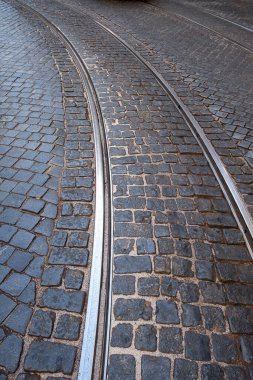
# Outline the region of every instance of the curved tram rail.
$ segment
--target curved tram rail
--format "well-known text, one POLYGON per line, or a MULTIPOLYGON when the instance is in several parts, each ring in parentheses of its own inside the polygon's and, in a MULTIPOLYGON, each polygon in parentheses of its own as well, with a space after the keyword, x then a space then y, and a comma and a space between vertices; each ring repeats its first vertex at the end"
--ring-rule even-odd
MULTIPOLYGON (((173 102, 181 114, 185 121, 201 148, 218 182, 235 218, 242 233, 246 244, 252 258, 253 258, 253 220, 241 195, 228 171, 211 143, 207 137, 204 131, 190 111, 163 76, 138 52, 123 39, 109 28, 94 18, 78 7, 72 5, 68 5, 69 8, 80 13, 93 20, 98 25, 108 33, 114 36, 121 44, 143 64, 150 70, 164 90, 173 102)), ((108 296, 107 325, 106 329, 107 331, 106 338, 104 364, 104 375, 103 380, 106 380, 107 374, 108 355, 110 338, 110 324, 111 302, 111 285, 110 286, 108 296)), ((111 284, 112 281, 112 271, 111 269, 109 283, 111 284)))
MULTIPOLYGON (((72 59, 77 69, 86 91, 94 134, 95 148, 96 170, 95 224, 94 229, 93 248, 88 300, 85 322, 85 326, 78 378, 80 380, 87 380, 93 378, 94 365, 97 353, 97 341, 102 339, 102 347, 104 338, 99 337, 99 323, 107 326, 106 319, 108 314, 103 312, 100 307, 102 294, 105 287, 111 287, 109 279, 106 276, 110 277, 111 263, 110 257, 112 232, 111 197, 111 185, 109 165, 109 159, 106 139, 103 120, 97 95, 92 81, 87 68, 73 45, 60 29, 38 12, 31 7, 17 0, 15 0, 19 5, 28 10, 43 21, 49 28, 54 35, 63 43, 72 59), (106 263, 106 268, 103 267, 106 263), (101 315, 103 320, 101 322, 101 315)), ((98 355, 103 355, 101 347, 98 355)), ((106 304, 107 300, 102 300, 106 304)))
MULTIPOLYGON (((96 161, 96 208, 93 255, 91 272, 89 293, 81 360, 78 380, 88 380, 92 379, 96 354, 96 345, 98 337, 99 317, 101 296, 102 276, 104 272, 103 263, 103 255, 107 255, 107 265, 108 275, 106 283, 107 291, 106 309, 104 318, 105 326, 103 336, 104 362, 100 373, 103 380, 107 379, 107 371, 110 335, 111 302, 112 286, 112 258, 111 245, 113 229, 113 223, 111 211, 111 198, 109 160, 104 127, 96 91, 86 67, 80 56, 66 36, 62 33, 60 29, 31 7, 19 1, 15 0, 24 7, 28 9, 42 19, 67 48, 77 67, 86 89, 88 97, 94 130, 96 161), (105 232, 105 217, 111 226, 105 232), (106 235, 110 243, 104 244, 106 235), (104 252, 105 245, 109 248, 104 252)), ((201 148, 219 184, 243 235, 250 253, 253 259, 253 220, 232 178, 200 125, 164 77, 144 58, 124 40, 110 29, 78 7, 71 5, 66 5, 71 9, 90 18, 105 31, 113 36, 132 54, 145 66, 150 70, 158 82, 176 106, 201 148)))

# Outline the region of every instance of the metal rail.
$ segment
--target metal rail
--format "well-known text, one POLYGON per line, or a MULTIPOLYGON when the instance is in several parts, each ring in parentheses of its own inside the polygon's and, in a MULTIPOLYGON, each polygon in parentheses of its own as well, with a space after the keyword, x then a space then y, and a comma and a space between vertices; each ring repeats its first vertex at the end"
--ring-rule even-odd
MULTIPOLYGON (((70 8, 90 18, 105 31, 113 36, 124 46, 143 64, 150 70, 161 86, 176 106, 198 143, 202 149, 205 156, 208 161, 228 203, 242 233, 250 253, 253 259, 253 221, 247 207, 234 183, 232 178, 203 130, 188 108, 184 104, 170 85, 160 73, 144 58, 124 40, 106 26, 92 17, 81 9, 72 5, 66 5, 70 8)), ((80 369, 79 380, 91 380, 95 353, 97 319, 98 313, 98 305, 96 308, 96 318, 91 313, 93 309, 94 305, 92 305, 95 300, 91 298, 92 293, 97 300, 101 293, 97 291, 89 294, 86 322, 80 369), (87 358, 85 350, 91 350, 87 358), (88 322, 91 325, 87 326, 88 322), (90 347, 94 344, 93 348, 90 347)), ((107 314, 106 337, 103 373, 103 380, 107 379, 107 372, 109 345, 110 338, 111 294, 112 270, 110 270, 108 284, 109 290, 108 295, 107 314)), ((88 85, 91 89, 88 93, 95 94, 95 90, 87 70, 78 54, 72 45, 58 28, 38 13, 31 8, 37 14, 44 19, 47 24, 50 24, 52 29, 56 31, 68 47, 73 50, 79 62, 77 66, 81 65, 82 69, 85 73, 85 83, 88 76, 88 85)), ((92 264, 92 269, 91 280, 94 279, 97 287, 96 277, 98 272, 101 274, 102 267, 100 262, 99 270, 92 264)), ((112 256, 110 256, 110 263, 109 267, 112 268, 112 256)), ((101 251, 101 241, 98 245, 101 251)), ((99 225, 96 226, 97 230, 100 230, 99 225)), ((101 116, 99 111, 98 122, 101 116)), ((98 220, 101 221, 101 214, 98 220)), ((98 105, 94 105, 95 110, 98 105)), ((102 126, 97 126, 99 130, 102 126)), ((99 217, 96 215, 97 221, 99 217)))
MULTIPOLYGON (((222 33, 203 24, 190 18, 171 10, 166 9, 158 6, 147 0, 143 0, 144 3, 155 8, 161 10, 159 11, 164 11, 168 14, 172 14, 179 18, 186 20, 186 21, 199 26, 221 37, 225 40, 236 45, 242 49, 248 51, 246 52, 252 53, 253 51, 250 47, 246 46, 235 40, 229 37, 223 35, 222 33)), ((229 20, 210 12, 206 11, 201 8, 201 10, 201 12, 212 16, 220 19, 229 23, 231 23, 248 31, 253 32, 253 30, 247 28, 242 26, 239 24, 229 20)), ((194 7, 195 8, 200 9, 197 6, 193 5, 194 7)))
POLYGON ((103 120, 101 111, 96 91, 86 65, 71 42, 58 27, 37 11, 19 0, 13 0, 17 3, 32 13, 46 24, 54 35, 63 43, 72 59, 77 69, 87 94, 88 101, 94 133, 96 169, 95 224, 94 229, 92 262, 89 286, 89 294, 85 321, 85 325, 78 378, 78 380, 91 380, 93 377, 93 372, 96 353, 96 346, 99 318, 103 268, 104 255, 108 255, 106 272, 108 275, 111 267, 111 258, 110 260, 112 225, 111 220, 111 185, 108 150, 103 120), (110 240, 105 244, 109 248, 108 252, 104 252, 105 236, 110 240), (107 209, 108 219, 105 225, 105 209, 107 209))
POLYGON ((205 13, 222 20, 223 21, 230 23, 236 26, 249 32, 253 33, 253 29, 250 28, 240 24, 234 21, 228 19, 222 16, 218 15, 215 13, 213 13, 213 12, 200 7, 200 8, 196 5, 192 4, 190 5, 193 6, 198 9, 202 9, 201 10, 201 12, 205 13))
MULTIPOLYGON (((72 5, 66 5, 71 9, 88 17, 92 20, 104 30, 115 38, 132 54, 145 66, 150 70, 161 86, 170 98, 182 116, 192 133, 202 150, 215 176, 228 203, 238 225, 242 233, 251 257, 253 258, 253 220, 242 197, 229 173, 204 131, 188 108, 179 97, 175 91, 162 75, 139 53, 124 40, 109 28, 101 23, 78 7, 72 5)), ((107 370, 109 355, 110 332, 111 316, 111 290, 108 295, 108 306, 107 329, 104 358, 104 365, 103 380, 106 380, 107 376, 107 370)), ((110 284, 112 280, 112 270, 110 276, 110 284)))

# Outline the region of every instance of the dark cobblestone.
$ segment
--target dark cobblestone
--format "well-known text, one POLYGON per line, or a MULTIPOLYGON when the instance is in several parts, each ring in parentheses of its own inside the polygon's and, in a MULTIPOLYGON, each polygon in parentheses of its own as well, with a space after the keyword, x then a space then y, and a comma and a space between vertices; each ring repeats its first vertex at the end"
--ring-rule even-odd
POLYGON ((61 310, 71 311, 75 312, 80 313, 82 312, 85 295, 85 293, 81 291, 66 291, 62 289, 46 289, 43 293, 41 301, 41 306, 43 306, 54 309, 61 310))
POLYGON ((179 287, 180 297, 181 295, 181 300, 184 302, 197 302, 199 299, 199 289, 197 285, 196 284, 188 283, 181 283, 179 287))
POLYGON ((203 380, 213 380, 211 379, 223 380, 225 379, 224 375, 224 371, 223 368, 216 364, 206 364, 202 366, 201 371, 201 375, 203 380))
POLYGON ((156 337, 157 332, 155 327, 151 325, 140 325, 137 329, 135 333, 135 346, 138 350, 151 351, 156 351, 157 347, 157 335, 156 337))
POLYGON ((6 339, 1 343, 0 344, 0 365, 6 368, 11 373, 15 372, 18 366, 19 361, 22 350, 23 344, 22 339, 19 337, 14 335, 10 335, 6 337, 6 339))
POLYGON ((174 379, 177 380, 182 380, 180 379, 189 380, 197 380, 198 378, 198 368, 196 363, 194 362, 182 359, 176 359, 175 362, 174 375, 174 379))
POLYGON ((135 380, 136 367, 135 358, 131 355, 111 355, 108 375, 108 379, 111 380, 117 379, 128 380, 135 380))
POLYGON ((63 247, 65 248, 53 248, 50 255, 49 260, 49 264, 68 265, 86 266, 88 262, 88 251, 87 249, 75 248, 67 248, 63 247))
POLYGON ((122 347, 126 348, 131 346, 133 337, 133 329, 132 325, 128 324, 118 324, 117 326, 112 329, 112 333, 111 344, 113 347, 122 347))
POLYGON ((82 271, 76 270, 67 269, 65 274, 64 283, 66 288, 69 289, 74 289, 78 290, 81 288, 83 280, 84 275, 82 271))
POLYGON ((59 320, 57 324, 56 331, 54 335, 56 338, 61 339, 74 340, 78 339, 80 331, 81 321, 81 319, 70 315, 65 314, 65 315, 60 316, 59 320))
POLYGON ((150 277, 148 278, 143 277, 138 279, 137 290, 138 288, 138 293, 139 295, 148 296, 159 296, 160 292, 159 290, 160 286, 160 283, 159 278, 150 277))
POLYGON ((248 363, 252 363, 253 359, 253 337, 251 336, 241 336, 240 338, 241 352, 242 350, 243 359, 248 363))
POLYGON ((175 302, 170 302, 165 300, 161 300, 156 302, 156 321, 157 323, 166 324, 179 324, 178 308, 175 302))
POLYGON ((53 327, 55 316, 55 314, 51 312, 41 310, 37 310, 34 314, 32 318, 31 323, 29 330, 29 334, 35 336, 46 337, 46 338, 50 337, 53 327))
POLYGON ((140 319, 149 320, 151 319, 152 313, 152 309, 150 303, 147 302, 143 299, 124 299, 121 298, 117 299, 114 305, 114 310, 115 318, 118 320, 132 321, 140 319))
POLYGON ((225 331, 225 321, 223 313, 221 309, 217 307, 209 306, 204 306, 203 305, 202 310, 205 320, 205 327, 209 330, 225 331))
POLYGON ((115 294, 119 294, 130 295, 135 293, 135 277, 133 276, 114 276, 113 281, 113 293, 115 294))
POLYGON ((239 354, 236 343, 235 339, 233 337, 224 335, 213 334, 212 337, 212 342, 214 355, 216 360, 220 362, 231 363, 232 363, 236 362, 239 358, 239 354))
POLYGON ((41 281, 41 285, 46 286, 56 286, 61 284, 62 276, 63 272, 63 268, 57 267, 50 267, 45 270, 44 270, 41 281))
POLYGON ((24 366, 25 370, 29 371, 48 372, 62 372, 66 374, 72 374, 73 368, 76 352, 76 348, 68 345, 49 342, 38 341, 34 341, 29 348, 27 354, 25 358, 24 366))
POLYGON ((22 303, 15 308, 4 322, 5 327, 6 326, 10 329, 15 331, 23 335, 25 334, 27 326, 30 320, 32 313, 32 309, 22 303))
POLYGON ((208 336, 192 332, 186 332, 185 337, 186 357, 189 359, 200 361, 209 361, 211 358, 209 343, 209 339, 208 336))
POLYGON ((124 256, 119 256, 121 257, 116 257, 114 261, 115 263, 115 273, 119 274, 130 273, 135 273, 148 272, 150 273, 152 269, 150 257, 144 257, 124 256))
POLYGON ((160 329, 159 340, 159 350, 164 353, 171 353, 175 354, 182 353, 183 351, 183 340, 182 333, 181 329, 174 327, 170 328, 166 328, 164 327, 160 329))
POLYGON ((198 306, 192 305, 188 305, 186 304, 182 306, 183 310, 182 321, 183 326, 197 326, 202 324, 202 320, 200 310, 198 306))
POLYGON ((170 378, 170 374, 169 376, 170 371, 171 363, 170 359, 163 357, 158 357, 152 356, 144 355, 142 356, 141 365, 141 375, 143 380, 150 380, 154 379, 154 377, 158 380, 169 380, 170 378))

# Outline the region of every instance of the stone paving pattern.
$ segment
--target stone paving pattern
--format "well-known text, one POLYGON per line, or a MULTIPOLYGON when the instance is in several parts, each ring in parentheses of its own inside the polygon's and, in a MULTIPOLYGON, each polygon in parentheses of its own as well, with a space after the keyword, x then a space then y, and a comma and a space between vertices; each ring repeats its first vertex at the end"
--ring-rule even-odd
MULTIPOLYGON (((147 61, 151 63, 176 91, 204 130, 235 182, 245 201, 252 216, 253 215, 252 202, 253 202, 252 193, 253 138, 252 123, 253 119, 252 108, 253 103, 251 66, 253 50, 248 51, 234 44, 211 31, 175 15, 171 9, 175 9, 175 3, 170 4, 161 0, 155 4, 162 3, 165 8, 160 9, 149 4, 145 5, 141 2, 135 2, 133 7, 131 1, 119 2, 115 0, 103 1, 76 0, 71 3, 64 1, 66 5, 86 12, 106 25, 136 49, 147 61)), ((247 35, 252 47, 252 33, 244 31, 247 35)), ((235 29, 234 34, 239 34, 239 30, 235 29)), ((198 19, 203 19, 199 14, 198 19)))
POLYGON ((108 379, 150 379, 155 376, 159 379, 252 379, 252 311, 252 297, 253 265, 235 221, 215 179, 201 151, 177 110, 146 68, 110 35, 106 33, 88 18, 55 2, 27 1, 62 29, 75 45, 88 67, 98 93, 106 125, 110 151, 111 169, 113 174, 114 232, 114 269, 112 330, 108 379))
POLYGON ((93 138, 83 88, 76 70, 65 49, 39 20, 8 2, 0 1, 0 13, 4 15, 0 27, 1 51, 1 102, 0 109, 1 123, 0 222, 0 379, 54 379, 48 373, 66 374, 76 378, 83 329, 84 309, 88 287, 90 239, 92 229, 94 168, 93 151, 93 138))

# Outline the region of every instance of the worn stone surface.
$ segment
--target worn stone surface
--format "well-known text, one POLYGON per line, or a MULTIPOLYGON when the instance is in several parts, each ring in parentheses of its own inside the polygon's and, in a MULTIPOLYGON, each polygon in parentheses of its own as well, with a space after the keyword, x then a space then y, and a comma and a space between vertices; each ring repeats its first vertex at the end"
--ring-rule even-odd
MULTIPOLYGON (((182 12, 180 2, 170 8, 161 0, 153 8, 150 4, 126 2, 111 6, 102 0, 98 4, 96 0, 51 2, 23 0, 41 12, 60 28, 70 39, 86 64, 98 95, 106 130, 111 166, 114 213, 114 267, 112 333, 110 353, 109 379, 132 379, 146 377, 222 379, 247 376, 252 354, 251 339, 252 261, 228 205, 201 150, 181 115, 149 70, 115 39, 86 16, 86 12, 111 28, 150 61, 172 86, 196 118, 224 163, 250 208, 252 204, 252 158, 247 154, 252 150, 251 115, 244 103, 250 104, 248 82, 243 67, 251 67, 247 52, 221 36, 229 29, 219 29, 219 36, 209 29, 221 27, 208 22, 208 29, 199 26, 211 16, 200 17, 197 10, 189 12, 189 17, 197 17, 198 24, 174 15, 175 6, 182 12), (154 353, 146 355, 151 348, 154 353)), ((68 57, 64 54, 57 60, 58 49, 54 48, 54 58, 61 77, 61 82, 46 59, 41 59, 51 77, 43 83, 55 83, 55 101, 36 89, 29 99, 34 109, 23 108, 12 115, 4 107, 9 108, 18 86, 14 85, 9 94, 2 92, 0 114, 3 119, 6 134, 0 147, 3 153, 0 188, 0 234, 6 248, 0 251, 0 264, 30 279, 18 288, 12 289, 9 269, 3 269, 1 286, 7 305, 2 317, 4 325, 16 306, 16 301, 32 306, 40 295, 40 306, 47 307, 57 313, 61 309, 67 320, 56 317, 53 330, 46 325, 44 334, 51 334, 56 344, 62 339, 77 339, 78 322, 73 329, 73 336, 65 333, 64 325, 80 319, 74 314, 82 311, 83 297, 80 288, 86 292, 87 266, 91 258, 89 233, 93 222, 92 207, 94 166, 91 161, 94 146, 83 104, 83 90, 68 57), (42 277, 44 282, 43 293, 35 288, 42 277)), ((43 51, 43 57, 48 57, 45 45, 32 49, 31 65, 36 51, 43 51)), ((20 91, 26 94, 31 84, 20 91)), ((32 28, 31 36, 38 36, 32 28)), ((76 372, 68 375, 75 378, 76 372)))
POLYGON ((62 372, 66 374, 71 374, 73 369, 74 362, 76 353, 76 347, 67 345, 49 342, 34 341, 29 348, 25 359, 24 366, 25 370, 39 372, 62 372))

